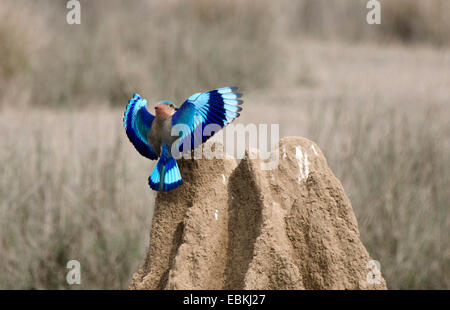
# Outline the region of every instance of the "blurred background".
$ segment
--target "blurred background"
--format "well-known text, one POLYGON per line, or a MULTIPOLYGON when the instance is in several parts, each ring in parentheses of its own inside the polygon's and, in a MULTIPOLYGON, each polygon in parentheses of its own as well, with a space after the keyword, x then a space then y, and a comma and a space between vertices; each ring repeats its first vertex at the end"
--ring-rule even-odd
POLYGON ((143 260, 151 221, 154 193, 148 188, 147 178, 154 164, 137 153, 127 139, 122 126, 123 113, 129 97, 136 91, 153 103, 164 98, 179 103, 193 93, 230 85, 240 85, 246 102, 239 123, 280 123, 280 136, 297 135, 316 141, 323 151, 333 171, 343 184, 356 213, 362 240, 372 257, 381 262, 381 270, 390 289, 450 289, 449 205, 450 192, 450 1, 381 0, 381 25, 367 25, 367 0, 236 0, 222 1, 194 0, 139 1, 111 0, 81 1, 81 25, 69 25, 66 21, 66 0, 2 0, 0 4, 0 289, 126 289, 133 274, 143 260), (72 259, 80 260, 82 285, 69 286, 66 282, 66 263, 72 259))

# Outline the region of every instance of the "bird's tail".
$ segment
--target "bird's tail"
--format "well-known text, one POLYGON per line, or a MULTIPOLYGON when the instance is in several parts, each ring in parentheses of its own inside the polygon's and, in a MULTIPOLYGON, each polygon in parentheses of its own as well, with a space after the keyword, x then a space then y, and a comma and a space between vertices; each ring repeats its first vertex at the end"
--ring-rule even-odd
POLYGON ((168 151, 168 147, 164 142, 163 144, 161 156, 156 166, 151 174, 148 179, 149 185, 153 190, 158 191, 168 191, 177 187, 182 184, 182 180, 180 172, 175 158, 171 157, 168 151))

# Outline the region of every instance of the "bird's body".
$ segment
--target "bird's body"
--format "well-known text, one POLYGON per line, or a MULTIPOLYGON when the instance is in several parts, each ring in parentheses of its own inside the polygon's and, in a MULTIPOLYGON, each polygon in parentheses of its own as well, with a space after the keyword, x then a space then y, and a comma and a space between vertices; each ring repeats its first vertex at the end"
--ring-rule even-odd
POLYGON ((172 126, 172 116, 167 118, 161 117, 156 116, 153 122, 152 127, 147 136, 147 140, 158 156, 160 156, 162 143, 164 142, 168 145, 172 145, 173 141, 177 138, 170 135, 172 126))
POLYGON ((196 93, 190 97, 177 109, 174 104, 168 101, 160 101, 155 107, 155 116, 146 110, 147 101, 136 94, 130 100, 124 115, 124 126, 129 139, 141 155, 153 160, 160 158, 149 179, 149 184, 152 189, 166 191, 178 187, 182 181, 176 160, 173 156, 172 150, 183 151, 190 151, 204 142, 216 132, 238 117, 241 110, 242 100, 237 99, 242 95, 235 92, 238 88, 226 87, 203 93, 196 93), (211 134, 204 135, 202 130, 211 125, 215 126, 211 134), (182 125, 183 130, 179 131, 179 135, 172 135, 173 128, 178 129, 177 125, 182 125))

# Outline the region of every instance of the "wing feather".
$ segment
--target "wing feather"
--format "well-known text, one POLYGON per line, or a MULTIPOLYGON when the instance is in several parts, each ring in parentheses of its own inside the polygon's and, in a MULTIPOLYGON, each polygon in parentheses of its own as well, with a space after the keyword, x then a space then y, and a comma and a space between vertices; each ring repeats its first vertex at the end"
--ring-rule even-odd
POLYGON ((242 97, 242 93, 237 93, 238 87, 225 87, 202 93, 197 93, 189 97, 172 117, 172 126, 179 124, 184 124, 188 126, 189 132, 183 132, 179 144, 179 150, 183 152, 183 146, 186 141, 191 140, 191 149, 193 149, 213 136, 215 132, 212 133, 211 136, 203 136, 203 130, 207 125, 214 124, 221 128, 232 122, 236 118, 240 116, 239 112, 243 109, 239 106, 244 102, 238 98, 242 97), (202 138, 199 139, 200 134, 202 138))
POLYGON ((148 142, 147 137, 148 132, 151 130, 152 124, 154 117, 146 108, 147 100, 141 98, 138 94, 134 94, 133 98, 130 99, 125 112, 123 121, 127 136, 138 152, 143 156, 156 161, 158 157, 153 149, 148 142))

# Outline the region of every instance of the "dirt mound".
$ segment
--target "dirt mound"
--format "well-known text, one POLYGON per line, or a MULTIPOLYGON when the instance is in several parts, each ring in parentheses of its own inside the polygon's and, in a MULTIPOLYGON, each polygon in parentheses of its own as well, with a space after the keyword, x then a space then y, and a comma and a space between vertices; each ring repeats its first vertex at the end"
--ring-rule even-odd
POLYGON ((316 144, 303 138, 289 137, 281 140, 279 149, 280 159, 278 167, 272 170, 262 170, 260 159, 249 159, 249 155, 238 163, 233 159, 215 160, 180 160, 179 165, 185 184, 167 193, 161 192, 157 195, 148 251, 145 263, 133 277, 130 288, 135 289, 386 289, 385 281, 378 273, 372 281, 371 259, 360 240, 355 216, 341 184, 328 167, 326 160, 316 144))

